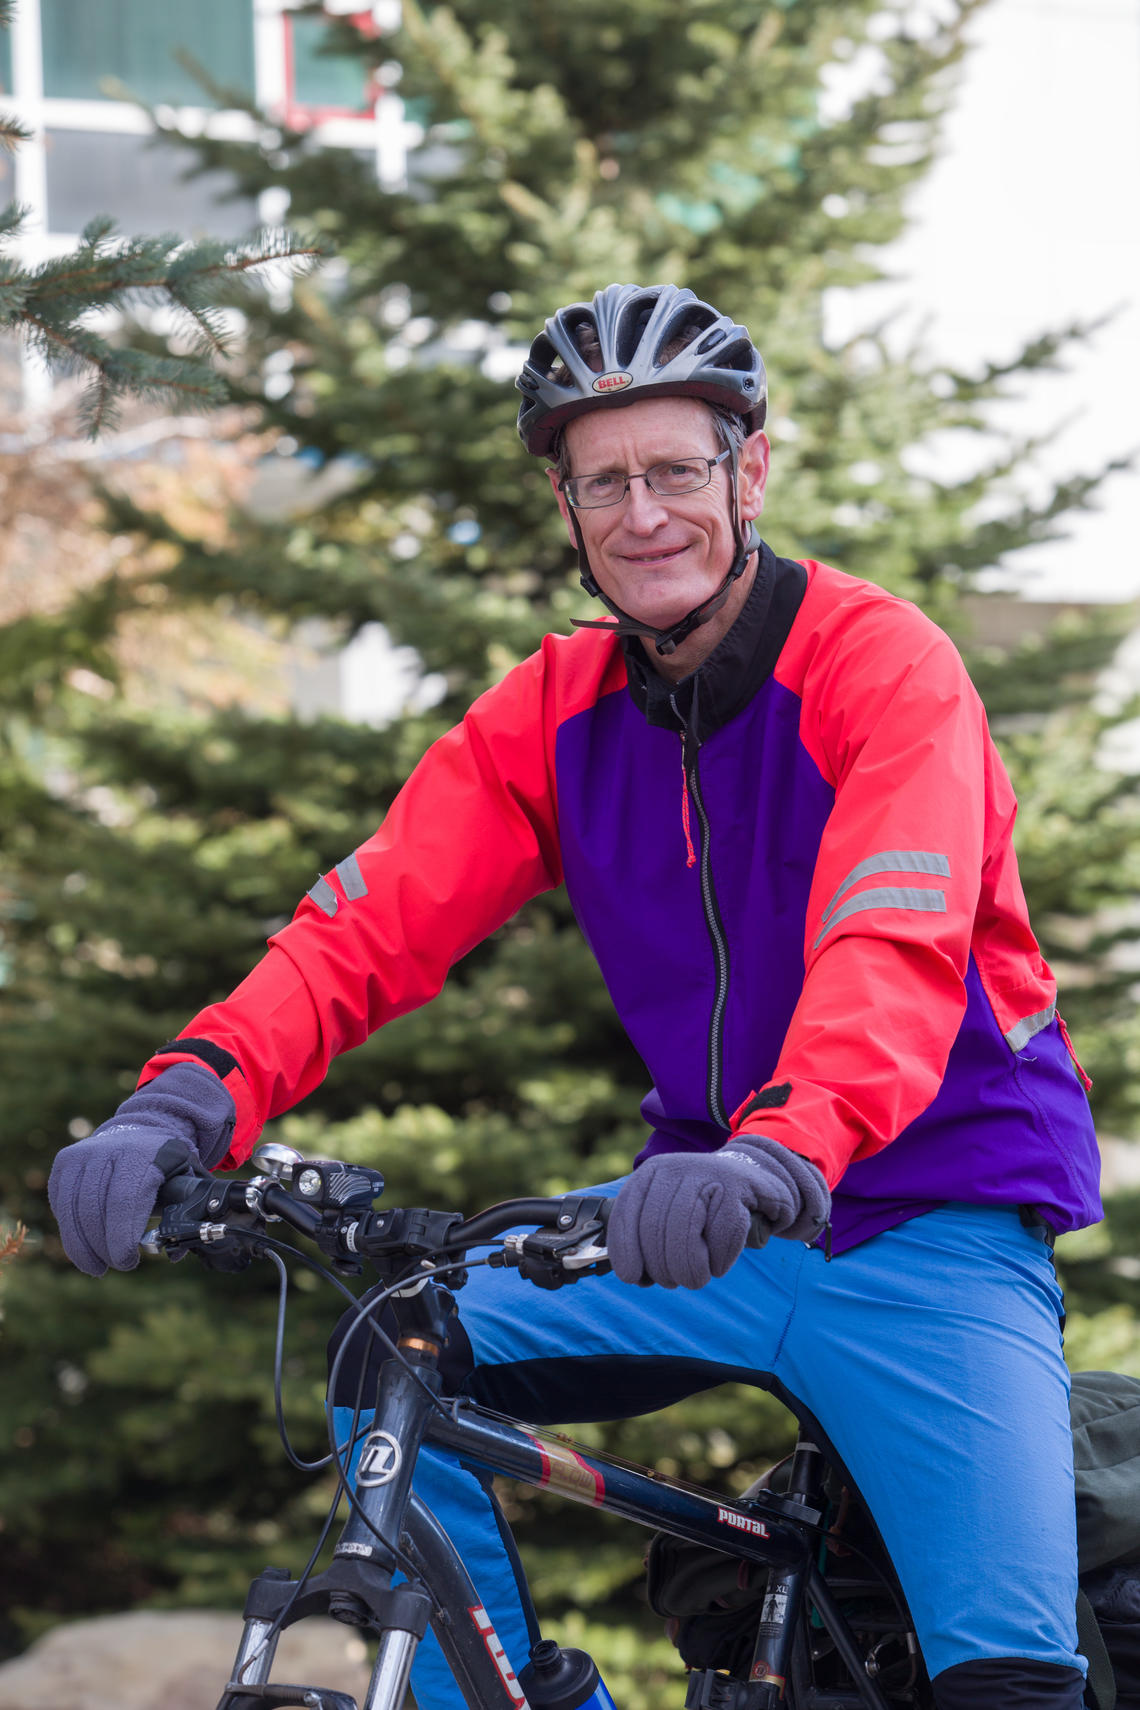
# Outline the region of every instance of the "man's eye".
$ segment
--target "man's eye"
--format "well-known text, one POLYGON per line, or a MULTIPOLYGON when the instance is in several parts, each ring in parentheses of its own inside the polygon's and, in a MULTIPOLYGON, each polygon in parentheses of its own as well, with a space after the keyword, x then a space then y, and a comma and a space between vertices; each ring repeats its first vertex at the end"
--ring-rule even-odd
POLYGON ((624 478, 614 473, 604 473, 585 478, 585 491, 592 496, 607 496, 624 483, 624 478))

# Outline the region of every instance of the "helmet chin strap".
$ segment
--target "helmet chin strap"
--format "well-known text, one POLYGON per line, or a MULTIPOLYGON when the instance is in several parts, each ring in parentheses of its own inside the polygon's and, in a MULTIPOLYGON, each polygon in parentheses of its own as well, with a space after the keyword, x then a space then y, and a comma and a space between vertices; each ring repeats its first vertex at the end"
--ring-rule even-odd
POLYGON ((636 635, 652 640, 658 655, 669 656, 698 628, 705 624, 724 606, 733 585, 742 574, 749 559, 761 546, 761 538, 753 520, 744 529, 736 511, 737 458, 733 447, 731 466, 730 509, 736 552, 728 572, 710 597, 691 610, 674 625, 661 629, 642 623, 625 612, 601 590, 591 570, 584 539, 576 509, 570 508, 570 518, 577 546, 581 585, 590 595, 599 599, 619 621, 571 619, 572 626, 597 628, 621 635, 636 635))

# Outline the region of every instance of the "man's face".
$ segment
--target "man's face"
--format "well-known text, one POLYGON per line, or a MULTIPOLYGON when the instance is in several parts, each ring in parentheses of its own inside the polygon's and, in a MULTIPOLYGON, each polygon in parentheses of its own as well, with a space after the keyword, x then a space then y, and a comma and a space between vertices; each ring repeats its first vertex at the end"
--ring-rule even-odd
MULTIPOLYGON (((603 592, 631 617, 656 628, 669 628, 715 592, 729 569, 736 551, 730 515, 730 476, 728 460, 713 470, 710 484, 694 493, 673 497, 656 496, 644 481, 634 481, 624 499, 614 506, 577 511, 592 571, 603 592)), ((567 423, 565 439, 572 475, 639 473, 679 458, 717 457, 721 450, 711 411, 697 399, 681 397, 643 400, 621 408, 592 411, 567 423)), ((754 519, 761 512, 768 467, 768 441, 760 431, 747 439, 739 457, 738 510, 744 520, 754 519)), ((560 508, 569 528, 569 508, 550 470, 560 508)))

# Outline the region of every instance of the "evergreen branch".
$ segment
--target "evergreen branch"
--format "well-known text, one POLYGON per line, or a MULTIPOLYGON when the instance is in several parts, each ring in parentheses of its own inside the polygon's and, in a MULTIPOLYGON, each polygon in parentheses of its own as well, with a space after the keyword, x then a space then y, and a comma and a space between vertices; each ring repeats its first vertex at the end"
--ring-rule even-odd
MULTIPOLYGON (((9 258, 0 259, 0 328, 28 337, 54 370, 89 374, 92 383, 79 408, 91 438, 112 420, 116 404, 125 395, 175 398, 192 407, 208 407, 227 395, 224 380, 204 367, 201 358, 225 356, 228 346, 218 304, 209 300, 230 285, 245 285, 256 268, 283 263, 302 273, 315 264, 322 251, 285 231, 266 233, 247 244, 230 248, 213 241, 185 243, 175 235, 116 240, 113 222, 102 215, 88 224, 75 251, 26 270, 9 258), (156 299, 172 308, 191 325, 196 335, 193 355, 160 357, 136 348, 117 346, 89 324, 92 309, 123 311, 137 302, 156 299)), ((0 241, 18 232, 23 213, 13 206, 0 215, 0 241)))
POLYGON ((1058 372, 1064 368, 1063 354, 1068 346, 1086 341, 1116 318, 1120 310, 1112 310, 1090 320, 1077 320, 1029 339, 1007 362, 986 361, 978 374, 971 376, 958 369, 947 367, 937 371, 954 389, 954 402, 975 402, 1003 395, 1003 382, 1019 378, 1028 372, 1058 372))
MULTIPOLYGON (((222 111, 241 112, 260 122, 264 122, 264 116, 247 90, 226 84, 213 76, 201 60, 184 47, 175 47, 170 56, 201 89, 207 100, 201 103, 222 111)), ((106 76, 100 79, 101 92, 110 98, 139 107, 146 112, 158 134, 168 129, 159 121, 154 103, 148 102, 124 80, 114 76, 106 76)), ((195 177, 200 168, 190 170, 187 177, 195 177)))
POLYGON ((204 63, 184 47, 174 49, 173 58, 201 88, 213 106, 222 110, 243 112, 260 121, 264 121, 264 116, 246 90, 226 84, 214 77, 204 63))

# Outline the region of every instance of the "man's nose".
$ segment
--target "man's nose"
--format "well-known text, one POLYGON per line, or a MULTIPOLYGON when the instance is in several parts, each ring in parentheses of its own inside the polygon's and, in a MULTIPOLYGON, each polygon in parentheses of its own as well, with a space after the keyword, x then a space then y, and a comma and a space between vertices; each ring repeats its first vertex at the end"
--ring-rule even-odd
POLYGON ((667 509, 660 496, 653 492, 644 476, 630 477, 629 489, 625 497, 625 521, 627 526, 640 532, 650 532, 661 524, 667 517, 667 509))

